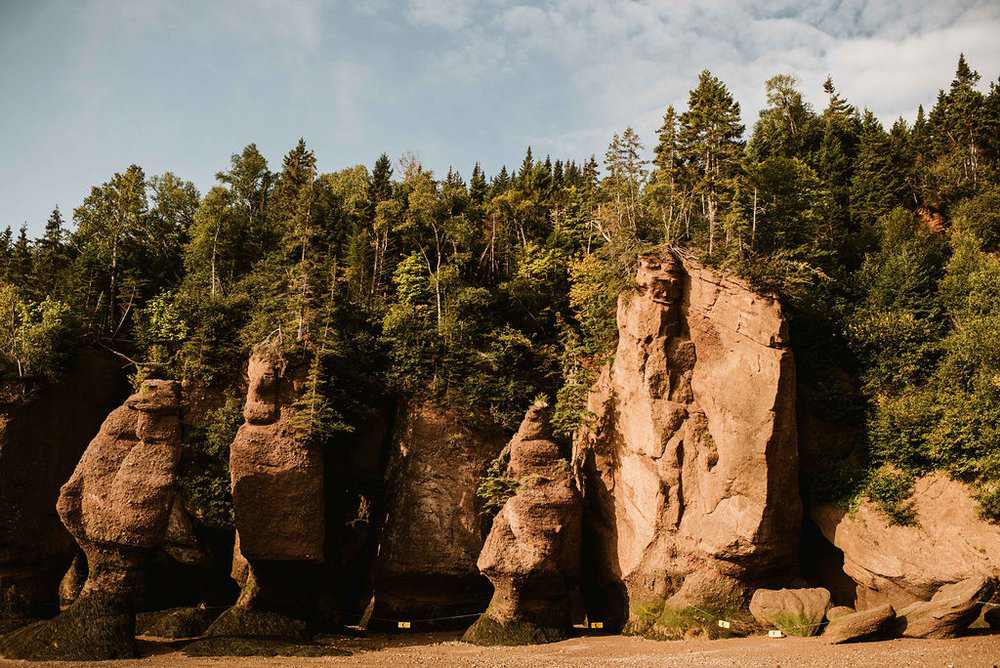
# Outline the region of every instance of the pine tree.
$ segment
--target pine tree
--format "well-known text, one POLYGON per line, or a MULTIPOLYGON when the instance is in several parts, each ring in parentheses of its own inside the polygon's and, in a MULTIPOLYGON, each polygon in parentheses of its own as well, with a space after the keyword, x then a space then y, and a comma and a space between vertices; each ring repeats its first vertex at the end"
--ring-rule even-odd
POLYGON ((302 341, 310 332, 315 313, 311 306, 311 299, 314 295, 318 258, 313 255, 311 245, 317 232, 313 219, 313 201, 316 166, 314 154, 306 148, 304 140, 300 139, 297 145, 284 158, 282 171, 277 180, 271 202, 270 215, 276 226, 282 233, 282 249, 291 266, 288 272, 289 280, 289 311, 295 322, 295 341, 302 341))
POLYGON ((61 247, 65 242, 64 220, 58 206, 55 206, 46 223, 43 236, 39 241, 39 246, 51 250, 55 250, 61 247))
POLYGON ((11 268, 13 275, 25 279, 31 275, 32 263, 31 243, 27 234, 27 224, 25 223, 20 226, 18 235, 12 247, 11 268))
POLYGON ((894 208, 905 203, 905 188, 904 175, 893 161, 889 137, 880 123, 870 111, 866 110, 863 115, 860 142, 851 185, 851 196, 852 216, 861 226, 871 228, 881 218, 887 214, 894 208))
POLYGON ((689 233, 689 219, 685 183, 684 166, 682 162, 677 114, 672 105, 667 107, 662 124, 658 132, 658 143, 654 150, 654 161, 655 170, 651 178, 648 192, 660 210, 665 241, 670 244, 679 238, 679 228, 682 223, 685 228, 685 234, 689 233))
POLYGON ((743 146, 742 137, 744 127, 740 121, 740 107, 722 82, 705 69, 699 76, 698 86, 689 94, 689 109, 680 116, 680 135, 683 148, 682 159, 693 168, 693 193, 701 199, 703 215, 707 226, 709 255, 714 252, 720 208, 732 201, 736 187, 736 180, 740 172, 743 146))
POLYGON ((50 215, 46 223, 43 236, 34 243, 34 272, 33 281, 39 294, 44 295, 50 294, 55 288, 59 275, 68 262, 69 255, 66 243, 67 237, 64 227, 64 220, 57 205, 50 215))
POLYGON ((516 175, 515 180, 516 183, 523 188, 531 188, 527 184, 528 180, 533 176, 534 168, 534 161, 531 147, 528 146, 520 168, 516 175))
POLYGON ((479 162, 476 162, 473 169, 469 186, 469 193, 472 203, 477 206, 483 206, 488 192, 488 188, 485 176, 479 162))

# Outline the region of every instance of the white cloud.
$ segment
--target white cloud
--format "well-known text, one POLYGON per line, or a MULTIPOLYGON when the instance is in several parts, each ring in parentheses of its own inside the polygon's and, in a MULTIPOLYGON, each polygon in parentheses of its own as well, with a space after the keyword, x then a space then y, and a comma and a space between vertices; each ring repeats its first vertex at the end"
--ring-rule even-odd
POLYGON ((409 0, 407 11, 409 17, 414 23, 442 28, 449 30, 456 30, 467 25, 469 21, 472 9, 470 0, 409 0))
POLYGON ((569 129, 552 144, 577 146, 630 124, 637 125, 649 144, 665 105, 684 101, 700 70, 707 67, 723 79, 743 106, 745 123, 751 127, 764 100, 763 81, 779 71, 795 74, 801 78, 804 94, 819 107, 826 102, 820 84, 831 73, 839 89, 860 107, 869 107, 886 123, 901 114, 911 118, 918 103, 932 103, 937 88, 948 84, 959 51, 965 51, 971 63, 995 78, 1000 59, 1000 5, 988 2, 836 0, 741 3, 734 0, 714 0, 681 4, 659 0, 547 0, 539 3, 495 4, 470 14, 466 3, 411 0, 411 9, 419 5, 421 20, 457 30, 471 21, 476 28, 458 36, 456 42, 436 58, 436 78, 473 74, 484 77, 499 57, 516 68, 560 68, 578 103, 589 108, 586 124, 569 129), (452 8, 447 21, 440 13, 446 3, 452 8))

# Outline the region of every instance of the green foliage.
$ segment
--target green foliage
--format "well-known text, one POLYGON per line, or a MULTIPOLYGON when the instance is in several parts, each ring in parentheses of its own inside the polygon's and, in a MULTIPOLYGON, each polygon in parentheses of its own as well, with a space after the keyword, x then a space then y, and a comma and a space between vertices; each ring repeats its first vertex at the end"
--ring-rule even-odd
POLYGON ((866 497, 871 500, 879 511, 889 518, 891 523, 902 525, 915 525, 917 522, 914 510, 908 500, 912 493, 914 480, 907 474, 898 472, 886 467, 882 467, 874 472, 869 478, 864 490, 866 497))
POLYGON ((957 232, 970 234, 978 240, 982 250, 989 252, 1000 251, 1000 186, 993 185, 979 194, 959 202, 955 207, 953 213, 953 229, 957 232))
POLYGON ((178 480, 178 486, 186 501, 186 505, 199 520, 210 526, 219 527, 232 527, 233 513, 229 469, 229 449, 243 420, 242 413, 242 403, 237 396, 229 396, 221 407, 207 412, 203 421, 197 424, 183 423, 182 428, 182 450, 178 480))
POLYGON ((16 287, 0 281, 0 380, 5 376, 14 377, 23 382, 33 379, 53 379, 57 377, 73 344, 72 337, 75 332, 69 305, 46 296, 41 302, 24 299, 16 287))
POLYGON ((488 466, 477 487, 476 495, 480 502, 482 514, 492 516, 499 512, 509 498, 516 494, 518 482, 507 473, 510 460, 510 447, 506 446, 501 452, 488 466))
POLYGON ((845 460, 827 460, 818 463, 814 470, 806 475, 807 488, 813 500, 818 503, 827 503, 845 510, 853 510, 858 502, 865 482, 866 472, 858 467, 856 463, 845 460))

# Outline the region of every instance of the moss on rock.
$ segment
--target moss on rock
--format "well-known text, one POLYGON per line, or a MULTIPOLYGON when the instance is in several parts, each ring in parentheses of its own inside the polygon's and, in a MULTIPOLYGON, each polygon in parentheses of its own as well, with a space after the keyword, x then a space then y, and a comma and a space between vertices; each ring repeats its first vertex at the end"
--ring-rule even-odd
POLYGON ((36 622, 40 620, 17 617, 6 617, 4 618, 0 618, 0 636, 4 635, 36 622))
POLYGON ((202 635, 219 615, 218 611, 194 607, 182 607, 153 612, 142 613, 136 616, 136 634, 140 636, 147 636, 172 639, 185 638, 194 638, 202 635))
POLYGON ((720 639, 747 636, 749 628, 755 628, 759 626, 750 615, 744 612, 716 606, 697 607, 693 606, 677 607, 667 605, 664 600, 660 599, 641 604, 634 609, 630 619, 623 631, 624 635, 640 636, 656 640, 680 640, 693 638, 720 639), (729 621, 731 625, 727 628, 719 626, 719 620, 729 621))
POLYGON ((540 626, 530 622, 521 622, 501 623, 483 614, 463 635, 463 642, 484 646, 508 646, 540 644, 562 641, 568 637, 567 631, 559 628, 540 626))
POLYGON ((34 623, 4 636, 0 641, 0 656, 9 659, 82 661, 134 658, 136 654, 135 637, 135 619, 133 615, 93 599, 85 598, 79 600, 53 619, 34 623))
POLYGON ((294 642, 308 640, 309 636, 306 630, 306 623, 277 613, 238 606, 234 606, 222 613, 208 628, 204 633, 205 637, 261 638, 285 640, 294 642))

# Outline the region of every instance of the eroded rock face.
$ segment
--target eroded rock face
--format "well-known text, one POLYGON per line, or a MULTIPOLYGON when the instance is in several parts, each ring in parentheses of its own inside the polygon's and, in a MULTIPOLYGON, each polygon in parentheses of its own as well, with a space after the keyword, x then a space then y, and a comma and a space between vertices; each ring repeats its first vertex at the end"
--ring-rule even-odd
POLYGON ((508 500, 497 515, 477 563, 480 570, 493 583, 495 590, 488 609, 463 637, 467 642, 490 645, 510 645, 549 642, 566 638, 571 628, 569 590, 578 581, 581 540, 581 511, 579 494, 575 488, 568 464, 552 435, 547 405, 538 402, 529 410, 511 443, 509 473, 519 484, 516 494, 508 500))
POLYGON ((457 415, 428 402, 410 402, 400 408, 384 484, 388 492, 385 524, 382 531, 374 581, 374 617, 395 620, 413 620, 482 613, 490 598, 490 584, 476 566, 486 533, 475 494, 479 480, 488 465, 502 450, 507 439, 499 429, 469 427, 461 422, 457 415))
POLYGON ((822 588, 809 588, 807 589, 783 589, 779 590, 759 589, 753 594, 749 607, 750 612, 759 623, 766 627, 775 627, 787 635, 802 636, 818 635, 830 605, 830 592, 822 588))
POLYGON ((0 406, 0 619, 41 617, 55 615, 59 610, 58 583, 72 560, 73 542, 54 510, 60 487, 69 477, 84 451, 111 410, 120 404, 128 394, 127 380, 120 363, 108 354, 84 349, 59 381, 44 385, 26 399, 0 406))
POLYGON ((831 506, 813 507, 811 515, 827 540, 844 552, 843 570, 857 583, 857 609, 863 609, 888 602, 900 608, 913 602, 928 600, 943 586, 978 576, 1000 578, 1000 527, 979 518, 974 501, 963 484, 939 475, 931 475, 916 481, 912 501, 918 526, 894 526, 867 503, 852 514, 831 506))
POLYGON ((59 517, 86 554, 89 574, 80 596, 98 595, 130 606, 138 592, 136 578, 141 577, 141 565, 149 549, 156 547, 164 539, 175 494, 176 470, 180 454, 179 386, 176 382, 149 380, 107 417, 96 438, 91 442, 68 482, 62 487, 57 505, 59 517))
POLYGON ((240 535, 240 548, 245 558, 264 560, 322 561, 324 520, 323 503, 323 459, 320 449, 305 442, 296 429, 294 404, 302 395, 308 364, 303 360, 286 361, 284 369, 265 355, 254 352, 248 364, 249 387, 244 412, 245 422, 240 428, 230 450, 230 467, 236 527, 240 535))
POLYGON ((127 658, 134 655, 134 614, 141 595, 143 569, 153 549, 163 540, 175 494, 176 469, 180 454, 179 385, 173 381, 144 381, 139 390, 108 416, 96 437, 90 443, 69 481, 62 487, 56 508, 62 521, 86 555, 89 574, 77 600, 54 619, 32 625, 5 637, 0 644, 0 654, 8 658, 82 660, 127 658))
POLYGON ((995 583, 990 579, 982 577, 973 577, 958 583, 944 586, 928 602, 916 602, 899 610, 894 625, 895 632, 906 637, 923 638, 949 638, 956 637, 978 618, 985 602, 989 601, 995 590, 995 583))
POLYGON ((596 423, 577 438, 576 466, 583 481, 585 508, 586 580, 597 585, 589 594, 588 609, 602 615, 611 625, 623 623, 629 607, 664 600, 673 607, 708 602, 732 606, 745 604, 750 591, 765 583, 788 581, 793 576, 802 508, 798 497, 794 365, 782 308, 776 300, 756 294, 744 284, 668 252, 640 262, 636 292, 620 297, 617 314, 619 341, 614 360, 604 368, 588 399, 588 407, 597 417, 596 423))
POLYGON ((324 520, 324 467, 321 448, 304 437, 296 404, 303 394, 309 359, 275 359, 262 352, 254 352, 248 366, 249 383, 243 422, 230 448, 230 473, 238 541, 234 556, 234 576, 243 588, 237 606, 267 610, 301 618, 309 617, 315 598, 315 587, 309 584, 323 560, 324 520))

